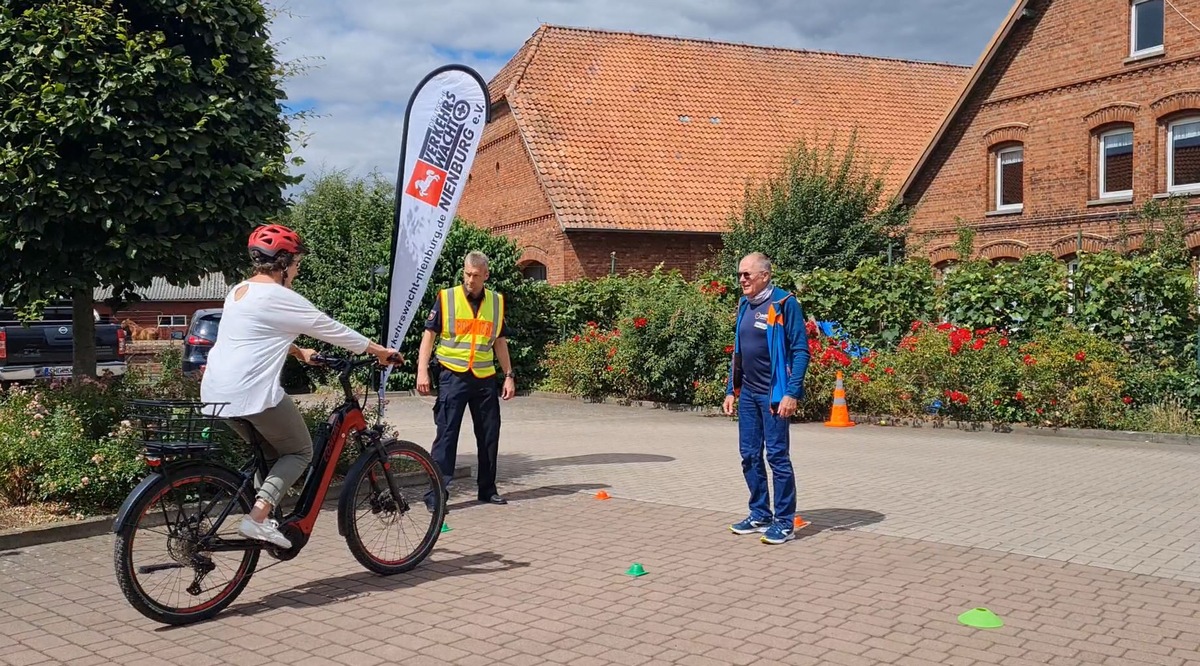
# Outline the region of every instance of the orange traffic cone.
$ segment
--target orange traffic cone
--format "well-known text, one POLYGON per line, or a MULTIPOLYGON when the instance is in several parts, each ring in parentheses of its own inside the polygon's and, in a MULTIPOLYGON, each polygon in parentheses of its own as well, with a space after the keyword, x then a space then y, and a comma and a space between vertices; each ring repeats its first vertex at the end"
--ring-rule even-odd
POLYGON ((854 422, 850 421, 845 396, 842 371, 838 371, 836 375, 836 383, 834 391, 834 395, 830 418, 824 425, 828 427, 852 427, 856 425, 854 422))

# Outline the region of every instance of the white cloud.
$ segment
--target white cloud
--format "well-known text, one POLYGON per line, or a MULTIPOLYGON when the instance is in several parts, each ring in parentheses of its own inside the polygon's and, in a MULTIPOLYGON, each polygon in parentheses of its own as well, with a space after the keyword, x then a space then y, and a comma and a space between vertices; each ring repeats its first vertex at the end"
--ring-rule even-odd
POLYGON ((374 0, 267 0, 268 6, 281 12, 271 27, 282 61, 305 59, 309 69, 284 83, 291 104, 313 108, 318 115, 300 127, 310 134, 308 145, 297 150, 307 163, 300 171, 343 170, 357 176, 376 170, 393 179, 397 168, 404 109, 415 85, 428 71, 452 59, 474 67, 487 81, 542 23, 718 40, 763 45, 973 64, 1011 6, 1011 0, 911 0, 902 3, 891 0, 763 0, 749 3, 742 0, 606 0, 507 0, 507 4, 474 0, 391 3, 374 0))

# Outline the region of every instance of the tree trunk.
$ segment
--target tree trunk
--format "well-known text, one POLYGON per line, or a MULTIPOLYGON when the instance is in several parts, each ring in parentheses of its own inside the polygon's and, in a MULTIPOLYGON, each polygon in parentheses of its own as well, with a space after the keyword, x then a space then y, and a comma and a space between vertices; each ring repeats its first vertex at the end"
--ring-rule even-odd
POLYGON ((95 378, 97 374, 96 333, 93 295, 93 291, 89 288, 76 290, 73 296, 73 338, 74 342, 73 359, 73 374, 76 378, 85 376, 95 378))

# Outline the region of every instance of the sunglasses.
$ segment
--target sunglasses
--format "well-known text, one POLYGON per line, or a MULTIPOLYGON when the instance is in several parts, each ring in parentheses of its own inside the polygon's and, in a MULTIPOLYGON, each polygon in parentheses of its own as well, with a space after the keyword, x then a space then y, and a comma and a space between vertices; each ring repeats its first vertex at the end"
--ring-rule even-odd
POLYGON ((748 272, 740 272, 736 274, 738 279, 749 279, 755 275, 763 273, 762 271, 754 273, 748 272))

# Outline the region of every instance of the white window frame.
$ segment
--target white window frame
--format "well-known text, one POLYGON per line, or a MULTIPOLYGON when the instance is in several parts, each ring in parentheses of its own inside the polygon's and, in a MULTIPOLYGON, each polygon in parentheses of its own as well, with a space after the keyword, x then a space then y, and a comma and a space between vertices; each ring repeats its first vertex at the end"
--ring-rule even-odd
POLYGON ((1165 13, 1166 11, 1165 2, 1163 2, 1163 31, 1161 43, 1155 46, 1139 50, 1137 48, 1137 24, 1138 6, 1152 0, 1134 0, 1131 4, 1130 19, 1130 57, 1140 57, 1158 54, 1164 52, 1165 48, 1165 13))
POLYGON ((158 324, 156 325, 160 328, 186 327, 188 324, 187 319, 188 319, 187 315, 158 315, 157 320, 158 324), (173 323, 180 320, 183 323, 173 323), (163 323, 165 319, 169 323, 163 323))
POLYGON ((1003 184, 1002 169, 1002 160, 1005 155, 1019 152, 1021 156, 1022 170, 1022 174, 1024 174, 1024 145, 1019 145, 1001 149, 996 151, 995 156, 995 206, 994 210, 998 212, 1008 212, 1023 211, 1025 194, 1022 182, 1022 199, 1021 203, 1004 205, 1002 203, 1003 184))
POLYGON ((1174 156, 1175 130, 1177 126, 1184 124, 1200 123, 1200 116, 1191 116, 1174 121, 1169 124, 1167 134, 1167 193, 1187 193, 1200 192, 1200 182, 1181 185, 1174 185, 1174 156))
POLYGON ((1121 127, 1101 134, 1099 138, 1099 196, 1101 199, 1112 198, 1131 197, 1133 193, 1132 188, 1126 190, 1110 191, 1106 191, 1106 149, 1105 142, 1107 138, 1118 135, 1127 134, 1130 136, 1130 147, 1133 148, 1133 128, 1129 127, 1121 127))

